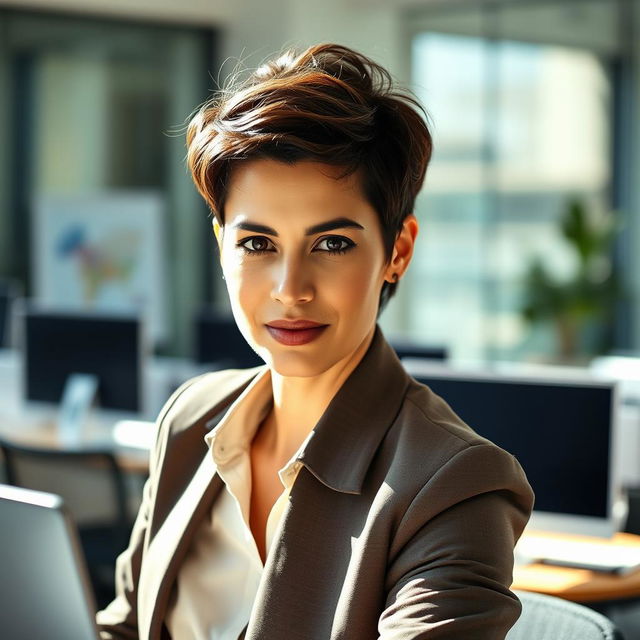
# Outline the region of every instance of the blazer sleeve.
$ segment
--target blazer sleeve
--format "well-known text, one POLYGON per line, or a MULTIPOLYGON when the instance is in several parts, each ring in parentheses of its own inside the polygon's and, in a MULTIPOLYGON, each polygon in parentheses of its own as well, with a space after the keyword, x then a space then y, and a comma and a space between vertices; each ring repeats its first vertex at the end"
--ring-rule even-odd
POLYGON ((432 477, 416 496, 404 515, 394 542, 389 570, 385 608, 379 620, 379 640, 502 640, 520 615, 521 605, 509 588, 512 582, 513 549, 529 517, 533 504, 533 494, 520 466, 512 456, 491 444, 472 445, 456 454, 432 477))
POLYGON ((96 617, 101 639, 106 640, 127 639, 138 640, 137 605, 137 587, 149 519, 150 505, 152 501, 152 491, 153 483, 151 476, 145 484, 142 502, 133 528, 128 547, 118 558, 116 564, 116 597, 105 609, 97 613, 96 617))
POLYGON ((148 541, 148 529, 155 500, 155 490, 158 485, 158 478, 161 471, 161 462, 168 437, 168 427, 165 420, 167 414, 184 391, 199 378, 195 378, 186 382, 174 392, 162 409, 156 421, 157 426, 155 443, 150 455, 149 468, 149 477, 144 485, 142 501, 132 531, 128 547, 117 559, 115 576, 116 588, 115 599, 103 610, 97 613, 96 619, 102 640, 135 640, 139 639, 138 630, 137 607, 138 584, 142 560, 148 541))

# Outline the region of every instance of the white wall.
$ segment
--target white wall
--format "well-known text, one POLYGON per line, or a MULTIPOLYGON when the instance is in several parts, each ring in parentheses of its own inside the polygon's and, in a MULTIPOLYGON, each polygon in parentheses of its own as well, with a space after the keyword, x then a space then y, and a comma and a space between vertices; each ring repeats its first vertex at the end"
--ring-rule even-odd
POLYGON ((37 9, 45 11, 62 11, 135 19, 148 19, 158 21, 169 21, 175 23, 187 23, 205 25, 213 25, 225 20, 233 14, 238 3, 231 0, 0 0, 0 6, 4 6, 25 9, 37 9))
MULTIPOLYGON (((221 24, 222 30, 222 41, 219 53, 221 59, 227 61, 222 72, 223 76, 228 75, 239 61, 244 65, 251 67, 257 66, 263 61, 282 49, 291 37, 292 27, 292 13, 290 7, 293 0, 240 0, 234 4, 233 10, 221 24)), ((219 72, 215 69, 214 76, 219 72)))
POLYGON ((347 45, 365 53, 384 65, 395 75, 406 79, 408 74, 404 64, 401 21, 401 15, 397 10, 383 6, 375 6, 368 8, 347 3, 342 0, 323 0, 321 12, 316 2, 291 2, 292 20, 291 38, 293 43, 302 46, 307 46, 315 43, 332 41, 347 45))
POLYGON ((315 0, 179 0, 34 0, 0 0, 0 6, 56 11, 131 19, 143 19, 204 26, 217 26, 224 30, 221 54, 223 58, 242 59, 253 65, 287 45, 302 45, 323 41, 335 41, 356 47, 380 60, 395 73, 404 73, 404 56, 400 52, 400 9, 377 3, 367 7, 357 0, 325 0, 321 5, 315 0))

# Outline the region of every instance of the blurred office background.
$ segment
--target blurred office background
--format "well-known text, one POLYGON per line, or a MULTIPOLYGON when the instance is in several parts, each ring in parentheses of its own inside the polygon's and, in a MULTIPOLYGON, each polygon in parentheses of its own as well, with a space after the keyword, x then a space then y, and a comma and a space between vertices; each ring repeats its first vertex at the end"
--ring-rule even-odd
POLYGON ((640 170, 640 94, 640 3, 633 0, 494 1, 332 0, 320 7, 310 0, 228 1, 187 0, 179 5, 163 0, 149 0, 133 3, 97 0, 4 0, 0 10, 0 277, 17 282, 24 295, 55 303, 102 307, 153 306, 153 340, 158 353, 188 357, 194 338, 193 314, 205 303, 223 312, 227 309, 208 216, 185 171, 184 125, 190 114, 240 62, 252 67, 281 47, 331 40, 354 46, 384 64, 421 98, 432 120, 436 151, 416 210, 422 226, 415 262, 381 322, 389 335, 445 347, 453 360, 486 359, 584 362, 597 353, 640 350, 640 170), (132 220, 147 205, 156 210, 124 243, 116 228, 90 222, 104 215, 105 202, 132 220), (52 237, 57 211, 82 210, 84 231, 69 223, 63 249, 41 244, 52 237), (148 291, 117 292, 129 272, 117 265, 143 259, 148 291), (72 292, 74 279, 92 279, 90 290, 72 292), (581 266, 579 247, 598 245, 581 266), (573 220, 573 236, 562 235, 563 222, 573 220), (107 265, 100 271, 90 259, 96 252, 107 265))
MULTIPOLYGON (((253 357, 228 321, 229 310, 208 213, 186 171, 184 131, 190 115, 239 65, 252 68, 284 47, 330 41, 353 46, 381 63, 416 93, 429 113, 436 149, 416 211, 421 227, 414 263, 380 322, 400 354, 415 359, 431 356, 493 377, 480 384, 476 374, 422 371, 422 379, 460 396, 455 408, 475 426, 502 429, 542 473, 552 484, 547 493, 555 498, 561 488, 582 490, 588 499, 599 493, 598 519, 613 524, 613 500, 623 487, 640 502, 640 117, 640 0, 211 0, 0 0, 0 346, 0 435, 6 439, 5 461, 53 444, 41 421, 58 424, 58 439, 47 453, 82 453, 86 446, 62 430, 64 411, 52 419, 68 376, 92 366, 101 388, 100 407, 150 421, 175 385, 215 361, 217 366, 252 366, 253 357), (19 336, 17 321, 2 328, 13 300, 39 301, 51 316, 33 315, 19 336), (85 312, 134 314, 141 319, 151 360, 144 361, 138 323, 100 321, 82 329, 85 312), (505 407, 524 404, 541 411, 514 429, 505 407), (593 456, 573 473, 575 440, 593 456), (539 380, 531 387, 509 376, 532 371, 539 380), (595 380, 598 374, 625 382, 621 390, 595 380), (497 394, 491 415, 485 413, 488 388, 497 394), (602 481, 595 492, 589 489, 597 465, 602 481), (33 413, 32 399, 49 406, 46 413, 33 413), (550 451, 557 454, 558 477, 551 468, 550 451), (138 382, 153 397, 142 403, 138 382), (551 435, 540 439, 541 420, 551 435), (574 417, 560 418, 560 405, 574 417), (586 430, 596 445, 586 447, 586 430)), ((142 453, 126 471, 144 477, 153 428, 118 422, 116 454, 142 453)), ((128 485, 130 506, 123 505, 123 479, 117 476, 117 547, 139 500, 139 481, 128 485)), ((113 454, 112 426, 122 416, 99 411, 104 434, 88 444, 113 454)), ((104 533, 89 516, 87 556, 97 548, 90 540, 104 533)), ((69 459, 56 461, 55 478, 69 473, 69 459)), ((571 497, 560 511, 583 516, 571 497)), ((640 533, 640 510, 636 504, 631 530, 640 533)), ((113 593, 108 578, 102 599, 113 593)), ((535 487, 544 504, 544 486, 535 487)))

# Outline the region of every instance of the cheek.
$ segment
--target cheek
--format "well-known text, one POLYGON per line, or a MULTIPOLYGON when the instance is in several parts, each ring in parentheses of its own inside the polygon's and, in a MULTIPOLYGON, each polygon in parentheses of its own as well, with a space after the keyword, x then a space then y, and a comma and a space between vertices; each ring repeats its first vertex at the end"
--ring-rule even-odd
POLYGON ((368 259, 350 265, 340 271, 332 281, 332 293, 326 291, 340 308, 347 311, 353 317, 364 316, 368 317, 377 313, 380 290, 383 282, 382 267, 380 260, 368 259))
POLYGON ((225 275, 227 288, 232 305, 238 305, 247 312, 258 304, 262 298, 261 292, 265 289, 265 270, 240 268, 235 270, 225 271, 225 275))
POLYGON ((241 252, 230 246, 225 248, 222 254, 222 268, 228 292, 231 297, 232 302, 235 297, 246 295, 246 292, 259 283, 261 277, 263 277, 263 269, 260 269, 258 262, 246 256, 241 252))
POLYGON ((261 302, 264 298, 260 291, 264 288, 257 272, 253 277, 243 269, 238 270, 225 270, 226 285, 232 312, 239 329, 247 341, 254 349, 257 347, 255 327, 256 322, 260 317, 261 302))

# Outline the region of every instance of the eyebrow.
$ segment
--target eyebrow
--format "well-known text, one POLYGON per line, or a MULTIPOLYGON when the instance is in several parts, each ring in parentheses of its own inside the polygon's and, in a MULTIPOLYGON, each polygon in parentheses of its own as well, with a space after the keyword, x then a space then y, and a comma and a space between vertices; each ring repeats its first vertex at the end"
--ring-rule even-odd
MULTIPOLYGON (((352 228, 364 230, 364 227, 355 221, 345 217, 339 217, 307 228, 304 234, 308 236, 337 229, 348 228, 352 228)), ((276 230, 269 226, 258 224, 248 221, 241 221, 230 226, 232 228, 275 236, 279 235, 276 230)))

